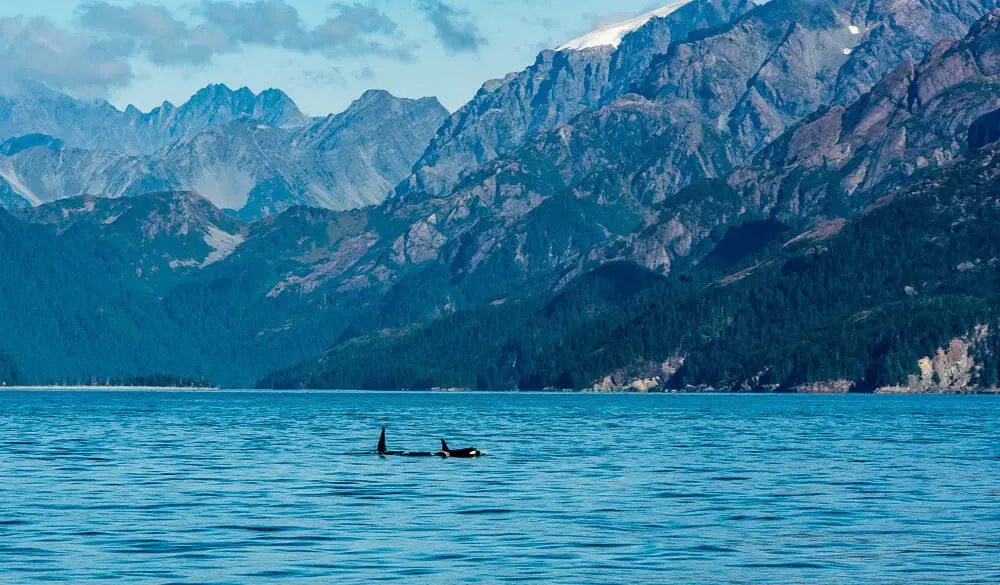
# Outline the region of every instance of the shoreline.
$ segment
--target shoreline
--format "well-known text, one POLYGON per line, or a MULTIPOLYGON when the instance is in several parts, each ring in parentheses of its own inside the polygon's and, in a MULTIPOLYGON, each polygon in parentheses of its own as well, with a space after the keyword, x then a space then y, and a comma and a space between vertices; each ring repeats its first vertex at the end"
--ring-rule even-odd
POLYGON ((215 387, 186 387, 164 386, 101 386, 79 385, 47 385, 43 386, 0 386, 0 391, 179 391, 210 391, 221 390, 221 388, 215 387))
POLYGON ((317 389, 271 389, 204 387, 146 386, 101 386, 79 385, 45 385, 43 386, 0 386, 0 392, 152 392, 175 393, 198 392, 239 393, 294 393, 299 394, 320 393, 377 393, 400 394, 519 394, 572 395, 660 395, 679 396, 683 395, 738 396, 755 396, 776 395, 799 396, 847 396, 851 395, 866 396, 1000 396, 1000 392, 924 392, 844 393, 789 392, 785 393, 767 392, 729 392, 711 391, 689 392, 648 392, 612 391, 604 392, 549 390, 523 391, 448 389, 407 390, 317 389))

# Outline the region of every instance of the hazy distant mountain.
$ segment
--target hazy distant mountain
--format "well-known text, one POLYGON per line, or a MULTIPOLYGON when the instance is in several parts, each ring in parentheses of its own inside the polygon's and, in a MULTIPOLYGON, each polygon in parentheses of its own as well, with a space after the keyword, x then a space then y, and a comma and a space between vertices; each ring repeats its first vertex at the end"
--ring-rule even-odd
POLYGON ((150 154, 178 140, 190 137, 202 131, 240 119, 250 117, 272 125, 288 128, 300 128, 312 123, 283 92, 272 89, 256 94, 245 88, 234 91, 223 85, 212 85, 201 90, 179 108, 168 102, 148 113, 144 113, 131 106, 122 111, 103 100, 78 100, 35 82, 6 82, 0 88, 0 139, 29 134, 47 134, 63 140, 70 147, 111 151, 134 155, 150 154))
POLYGON ((414 163, 449 112, 434 98, 400 99, 384 91, 368 91, 341 113, 328 116, 294 134, 289 148, 302 168, 299 172, 275 173, 258 181, 241 211, 241 217, 252 219, 281 211, 293 204, 306 204, 337 210, 351 209, 381 203, 399 181, 408 175, 414 163))
MULTIPOLYGON (((335 209, 348 209, 381 202, 391 189, 408 171, 448 112, 435 99, 409 100, 396 98, 385 92, 368 92, 343 113, 301 126, 306 120, 283 94, 272 90, 255 96, 247 90, 230 91, 223 86, 210 86, 178 110, 163 109, 152 112, 164 122, 163 130, 177 141, 153 154, 127 155, 115 150, 74 147, 59 137, 36 134, 11 138, 0 145, 0 176, 23 201, 32 205, 85 194, 114 198, 170 189, 196 191, 220 207, 242 210, 241 216, 252 220, 299 203, 335 209)), ((9 192, 2 200, 9 208, 21 205, 9 192)))

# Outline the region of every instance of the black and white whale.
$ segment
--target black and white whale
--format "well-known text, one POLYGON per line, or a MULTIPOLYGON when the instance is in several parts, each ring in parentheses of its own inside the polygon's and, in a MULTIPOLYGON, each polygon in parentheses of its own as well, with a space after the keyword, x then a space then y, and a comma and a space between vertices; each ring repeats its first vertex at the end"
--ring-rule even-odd
POLYGON ((393 451, 387 450, 385 435, 385 427, 382 427, 377 447, 377 454, 381 456, 398 456, 421 457, 431 457, 436 454, 429 452, 393 451))
POLYGON ((449 449, 445 439, 441 439, 441 451, 435 454, 438 456, 448 458, 475 458, 480 457, 484 453, 475 448, 449 449))
POLYGON ((442 450, 436 453, 415 451, 391 451, 387 449, 385 434, 385 427, 382 427, 377 447, 377 454, 381 456, 431 457, 435 456, 445 458, 476 458, 482 456, 484 453, 474 448, 466 448, 454 450, 449 449, 445 440, 441 439, 442 450))

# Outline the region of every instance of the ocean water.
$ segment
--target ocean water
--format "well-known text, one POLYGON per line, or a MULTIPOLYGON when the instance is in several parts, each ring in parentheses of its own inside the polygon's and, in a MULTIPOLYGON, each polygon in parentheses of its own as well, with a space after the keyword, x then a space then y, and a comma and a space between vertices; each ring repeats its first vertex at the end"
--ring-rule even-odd
POLYGON ((0 392, 0 583, 490 583, 529 582, 567 584, 613 583, 854 584, 1000 583, 1000 399, 993 397, 290 393, 0 392), (452 447, 475 446, 490 453, 479 460, 381 458, 372 454, 381 425, 387 425, 390 449, 434 450, 443 435, 452 447))

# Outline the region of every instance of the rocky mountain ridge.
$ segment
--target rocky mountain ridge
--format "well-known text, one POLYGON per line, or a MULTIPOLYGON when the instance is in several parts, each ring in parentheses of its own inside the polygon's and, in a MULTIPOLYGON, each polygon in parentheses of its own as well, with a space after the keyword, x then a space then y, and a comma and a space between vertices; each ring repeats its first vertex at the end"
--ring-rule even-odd
POLYGON ((455 186, 462 175, 520 147, 535 137, 570 121, 577 115, 610 102, 629 91, 640 73, 673 42, 685 38, 694 31, 727 23, 756 6, 752 0, 706 0, 688 3, 661 17, 652 18, 620 40, 620 44, 596 46, 570 50, 542 51, 531 66, 500 79, 488 81, 471 101, 448 118, 414 167, 414 174, 396 190, 397 197, 413 197, 419 194, 445 195, 455 186))
POLYGON ((0 137, 12 137, 28 134, 45 134, 58 137, 71 147, 92 150, 112 151, 130 155, 148 155, 178 140, 189 138, 201 132, 243 118, 254 118, 268 124, 285 128, 300 128, 310 125, 312 121, 302 113, 290 98, 279 90, 269 89, 257 94, 245 87, 233 90, 222 84, 210 85, 197 92, 190 100, 179 107, 167 102, 145 114, 131 105, 123 111, 102 100, 88 101, 75 99, 36 82, 28 81, 13 82, 7 81, 0 89, 0 137))

